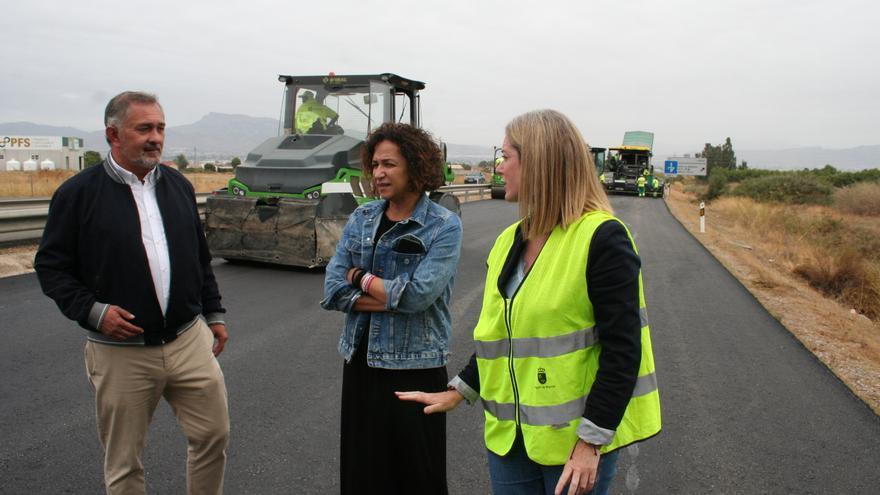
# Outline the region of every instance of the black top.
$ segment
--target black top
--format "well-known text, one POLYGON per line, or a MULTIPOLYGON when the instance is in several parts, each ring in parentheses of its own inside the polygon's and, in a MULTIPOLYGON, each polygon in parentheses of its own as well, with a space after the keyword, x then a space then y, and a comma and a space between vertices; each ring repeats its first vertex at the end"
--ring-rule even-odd
MULTIPOLYGON (((639 314, 639 292, 638 279, 640 267, 640 258, 635 252, 625 229, 621 223, 612 220, 604 223, 598 227, 593 237, 589 251, 586 275, 589 299, 593 305, 599 341, 602 347, 599 359, 599 369, 587 400, 583 416, 601 428, 615 430, 620 422, 634 390, 641 358, 641 320, 639 314)), ((503 288, 512 274, 525 246, 519 229, 498 282, 499 286, 503 288)), ((475 353, 467 365, 459 374, 460 379, 474 390, 479 392, 479 376, 475 353)))
POLYGON ((156 294, 143 242, 138 211, 130 187, 109 171, 107 162, 79 173, 60 186, 53 196, 45 229, 35 260, 35 269, 44 293, 54 300, 64 315, 90 330, 96 331, 87 320, 95 302, 118 305, 136 316, 131 322, 144 329, 144 343, 154 345, 176 337, 176 330, 200 314, 223 313, 219 291, 210 264, 211 258, 196 205, 193 187, 181 173, 163 165, 158 165, 155 193, 167 240, 171 274, 168 305, 163 316, 156 294))
POLYGON ((386 232, 390 230, 393 226, 397 224, 398 222, 388 219, 387 212, 383 214, 381 219, 374 238, 374 242, 377 243, 386 232))

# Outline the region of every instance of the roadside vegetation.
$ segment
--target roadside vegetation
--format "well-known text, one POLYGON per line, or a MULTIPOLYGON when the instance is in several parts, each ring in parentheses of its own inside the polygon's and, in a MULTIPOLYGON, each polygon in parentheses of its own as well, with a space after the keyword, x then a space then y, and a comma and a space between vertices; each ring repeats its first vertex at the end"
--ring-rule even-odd
POLYGON ((873 320, 880 320, 880 168, 845 173, 829 165, 819 169, 792 171, 778 171, 747 169, 711 169, 708 181, 684 180, 683 191, 694 195, 694 200, 710 201, 709 211, 723 215, 744 233, 751 233, 748 243, 761 245, 771 258, 827 296, 835 299, 873 320))

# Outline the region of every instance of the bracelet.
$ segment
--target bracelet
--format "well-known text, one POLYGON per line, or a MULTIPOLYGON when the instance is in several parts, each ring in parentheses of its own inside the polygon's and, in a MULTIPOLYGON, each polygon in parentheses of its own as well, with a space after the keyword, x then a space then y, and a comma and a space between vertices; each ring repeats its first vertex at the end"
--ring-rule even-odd
POLYGON ((364 293, 369 294, 369 289, 376 277, 376 276, 372 274, 367 274, 362 281, 362 288, 364 293))

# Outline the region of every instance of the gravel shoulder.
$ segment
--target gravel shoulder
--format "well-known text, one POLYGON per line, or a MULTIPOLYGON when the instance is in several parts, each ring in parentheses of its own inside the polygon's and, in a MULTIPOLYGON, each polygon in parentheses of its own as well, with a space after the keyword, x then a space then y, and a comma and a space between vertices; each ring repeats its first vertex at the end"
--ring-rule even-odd
POLYGON ((29 245, 13 247, 0 249, 0 277, 5 277, 23 274, 33 272, 33 263, 37 245, 29 245))

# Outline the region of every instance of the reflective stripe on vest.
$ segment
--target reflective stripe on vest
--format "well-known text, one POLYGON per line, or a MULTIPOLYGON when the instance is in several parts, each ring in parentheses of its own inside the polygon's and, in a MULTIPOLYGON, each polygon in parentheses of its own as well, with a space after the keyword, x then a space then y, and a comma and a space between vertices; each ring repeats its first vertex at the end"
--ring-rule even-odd
MULTIPOLYGON (((514 349, 512 357, 516 358, 533 357, 554 357, 590 347, 598 341, 598 334, 594 326, 567 334, 546 338, 518 338, 512 339, 514 349)), ((476 341, 476 353, 478 358, 491 359, 506 357, 510 354, 510 339, 501 339, 493 341, 476 341)), ((648 326, 646 308, 640 308, 639 311, 642 327, 648 326)))
MULTIPOLYGON (((605 212, 590 212, 564 230, 554 229, 531 269, 512 298, 507 299, 499 292, 498 279, 514 240, 517 225, 510 226, 498 238, 488 258, 488 270, 480 319, 474 331, 480 379, 481 398, 485 412, 485 440, 488 449, 499 455, 505 455, 513 444, 518 426, 522 429, 525 447, 530 459, 544 465, 563 465, 577 440, 576 430, 581 421, 587 399, 598 369, 601 346, 585 281, 588 247, 598 226, 615 218, 605 212)), ((606 452, 654 435, 660 430, 659 399, 641 277, 639 273, 639 287, 642 353, 636 385, 622 420, 611 443, 601 449, 606 452)))
MULTIPOLYGON (((557 425, 569 422, 574 418, 580 417, 583 413, 587 398, 586 395, 560 405, 548 406, 520 406, 520 417, 522 422, 533 426, 552 425, 557 425)), ((499 420, 516 421, 516 408, 514 403, 499 403, 482 398, 482 403, 486 411, 499 420)), ((638 377, 632 396, 637 397, 645 395, 657 390, 656 374, 652 373, 648 375, 638 377)))

